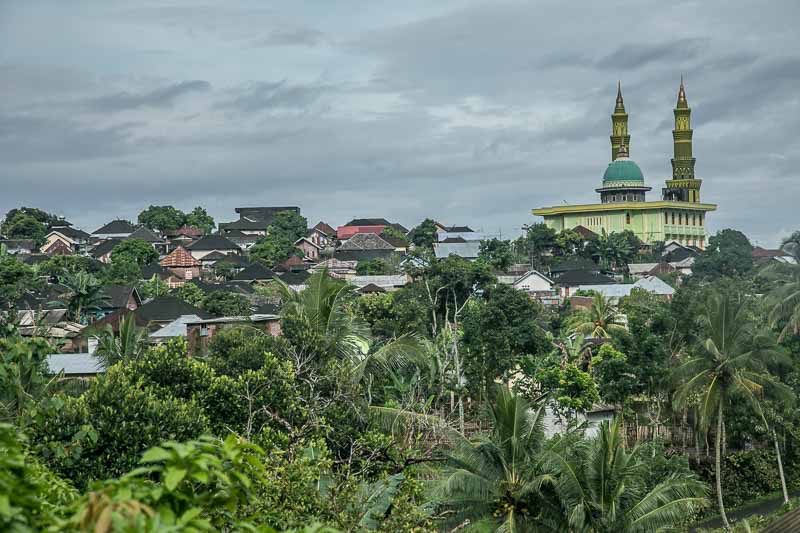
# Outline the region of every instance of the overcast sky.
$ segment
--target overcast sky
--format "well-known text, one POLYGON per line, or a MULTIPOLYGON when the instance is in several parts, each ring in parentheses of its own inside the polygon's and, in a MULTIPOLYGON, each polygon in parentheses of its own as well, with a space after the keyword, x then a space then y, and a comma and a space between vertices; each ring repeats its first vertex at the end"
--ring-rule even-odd
POLYGON ((797 205, 800 198, 800 1, 752 1, 513 2, 429 0, 379 1, 193 2, 0 0, 0 214, 17 205, 37 206, 63 215, 90 232, 114 217, 133 219, 147 205, 205 206, 218 221, 234 220, 233 207, 248 205, 299 205, 312 224, 321 219, 337 226, 354 217, 384 217, 412 226, 426 216, 509 236, 534 220, 530 208, 557 204, 593 202, 610 154, 608 135, 618 78, 630 117, 631 157, 641 165, 655 200, 670 171, 672 114, 681 72, 693 113, 694 147, 703 200, 720 204, 708 217, 711 231, 734 226, 765 246, 800 227, 797 205))

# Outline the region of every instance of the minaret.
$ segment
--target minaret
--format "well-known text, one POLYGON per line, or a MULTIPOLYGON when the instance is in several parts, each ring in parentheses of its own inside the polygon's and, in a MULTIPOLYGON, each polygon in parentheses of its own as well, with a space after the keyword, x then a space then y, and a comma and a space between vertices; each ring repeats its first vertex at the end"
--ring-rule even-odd
POLYGON ((692 153, 692 140, 693 132, 690 121, 691 113, 686 97, 683 79, 682 76, 678 94, 678 98, 674 112, 675 126, 673 131, 674 149, 674 156, 671 161, 672 167, 672 179, 667 181, 667 187, 671 197, 677 200, 696 203, 700 201, 699 193, 701 180, 695 179, 695 159, 692 153))
POLYGON ((615 109, 612 115, 612 135, 610 136, 611 144, 611 157, 612 161, 616 160, 618 151, 621 144, 624 144, 629 150, 630 146, 630 136, 628 133, 628 115, 625 110, 623 99, 621 92, 621 84, 619 81, 615 109))

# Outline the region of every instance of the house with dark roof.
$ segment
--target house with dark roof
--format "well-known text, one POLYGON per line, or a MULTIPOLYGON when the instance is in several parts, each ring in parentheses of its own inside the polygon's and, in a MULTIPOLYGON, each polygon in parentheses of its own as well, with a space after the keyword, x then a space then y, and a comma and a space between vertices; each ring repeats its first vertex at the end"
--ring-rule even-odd
POLYGON ((111 254, 114 248, 122 242, 122 239, 116 238, 109 238, 98 243, 89 253, 92 257, 103 263, 108 264, 111 260, 111 254))
POLYGON ((301 258, 295 255, 292 255, 284 261, 275 266, 274 269, 277 272, 283 272, 298 271, 307 270, 313 266, 313 263, 307 263, 301 258))
POLYGON ((279 276, 278 278, 292 289, 296 291, 304 289, 307 281, 311 275, 308 271, 299 271, 295 272, 287 272, 279 276))
POLYGON ((232 229, 224 232, 225 237, 233 242, 243 250, 247 250, 257 243, 264 236, 254 233, 246 233, 240 230, 232 229))
POLYGON ((343 242, 334 252, 334 257, 341 260, 350 261, 367 261, 375 259, 389 259, 395 252, 395 247, 384 239, 381 235, 373 233, 357 233, 343 242))
POLYGON ((302 237, 296 241, 295 240, 294 246, 302 253, 305 260, 312 262, 318 261, 321 253, 322 247, 314 242, 313 240, 307 237, 302 237))
POLYGON ((762 263, 773 261, 786 264, 796 265, 797 261, 795 257, 789 253, 781 249, 765 249, 756 245, 752 251, 752 257, 755 262, 762 263))
POLYGON ((550 273, 553 278, 556 279, 561 275, 567 272, 574 271, 586 271, 600 274, 600 269, 599 265, 590 259, 579 257, 570 257, 557 260, 550 267, 550 273))
POLYGON ((236 230, 248 235, 265 236, 269 227, 278 213, 284 211, 291 211, 300 214, 300 208, 296 206, 272 206, 268 207, 241 207, 235 208, 235 212, 239 215, 239 220, 231 222, 219 224, 219 229, 222 234, 227 236, 229 232, 236 230))
POLYGON ((73 227, 68 222, 63 225, 52 226, 49 232, 46 236, 44 245, 39 249, 43 252, 52 255, 62 252, 56 252, 56 243, 60 243, 64 246, 58 248, 68 247, 72 252, 77 253, 84 251, 89 245, 91 239, 91 235, 79 229, 73 227), (47 250, 52 249, 52 251, 47 250))
POLYGON ((241 250, 234 242, 221 235, 207 235, 187 246, 186 248, 194 258, 200 260, 207 255, 213 252, 219 252, 226 255, 231 254, 239 254, 241 250))
POLYGON ((437 225, 437 242, 445 242, 449 239, 456 238, 462 239, 465 241, 480 241, 485 238, 482 234, 475 231, 468 226, 449 226, 437 225))
POLYGON ((264 266, 263 264, 256 262, 247 267, 231 279, 234 281, 244 281, 250 283, 268 281, 273 279, 276 277, 276 273, 264 266))
POLYGON ((52 241, 49 245, 41 247, 40 251, 50 256, 63 255, 72 255, 76 252, 72 247, 67 244, 62 240, 57 239, 52 241))
POLYGON ((96 239, 120 239, 128 237, 137 229, 130 221, 118 219, 110 222, 94 231, 92 234, 96 239))
POLYGON ((598 234, 589 229, 582 225, 578 225, 571 230, 580 235, 584 240, 584 242, 597 239, 598 238, 598 234))
POLYGON ((154 276, 166 283, 170 287, 176 287, 183 283, 185 280, 179 277, 173 272, 157 263, 152 263, 143 267, 142 268, 141 280, 146 281, 152 280, 154 276))
POLYGON ((566 299, 581 286, 588 286, 609 285, 616 284, 616 280, 612 278, 591 270, 570 270, 561 274, 555 281, 556 284, 559 288, 562 299, 566 299))
POLYGON ((208 352, 208 346, 218 332, 227 329, 245 326, 254 328, 273 336, 282 336, 281 317, 275 314, 253 314, 246 316, 238 316, 207 319, 186 323, 188 352, 190 356, 205 356, 208 352))
POLYGON ((142 300, 137 290, 134 286, 126 285, 105 285, 102 290, 103 303, 95 310, 90 311, 94 320, 98 320, 121 309, 125 308, 131 311, 135 311, 138 307, 142 305, 142 300))
POLYGON ((181 299, 171 295, 165 295, 153 299, 143 304, 134 311, 124 308, 104 317, 93 324, 90 330, 95 331, 109 324, 114 331, 118 331, 121 320, 129 314, 133 314, 136 325, 140 327, 146 327, 149 331, 153 331, 173 321, 182 315, 196 315, 202 318, 213 318, 211 314, 188 303, 181 299))

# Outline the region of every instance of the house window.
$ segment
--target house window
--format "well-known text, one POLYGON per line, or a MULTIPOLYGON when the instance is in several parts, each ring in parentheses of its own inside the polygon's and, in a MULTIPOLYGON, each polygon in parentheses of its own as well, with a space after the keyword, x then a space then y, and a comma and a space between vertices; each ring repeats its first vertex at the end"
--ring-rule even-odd
POLYGON ((672 225, 675 225, 675 213, 673 212, 672 211, 671 220, 672 225))
POLYGON ((187 280, 191 280, 193 277, 193 273, 191 269, 186 269, 184 278, 187 280))
POLYGON ((626 224, 630 224, 631 222, 631 217, 630 213, 626 213, 626 224))
POLYGON ((668 214, 666 211, 664 214, 664 225, 669 224, 669 221, 668 214))
POLYGON ((683 220, 682 213, 679 213, 678 216, 678 225, 682 225, 683 224, 683 220))
POLYGON ((696 214, 693 214, 692 217, 692 225, 695 226, 696 224, 696 214))
POLYGON ((701 213, 699 216, 699 225, 702 226, 703 226, 703 216, 701 213))

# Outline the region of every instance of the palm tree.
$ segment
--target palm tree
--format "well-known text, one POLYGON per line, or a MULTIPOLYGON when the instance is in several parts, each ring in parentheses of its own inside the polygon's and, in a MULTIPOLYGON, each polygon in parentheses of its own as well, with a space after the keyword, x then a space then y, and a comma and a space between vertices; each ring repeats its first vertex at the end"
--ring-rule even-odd
POLYGON ((108 299, 104 293, 102 283, 93 275, 83 271, 71 272, 65 270, 59 278, 59 282, 67 288, 67 292, 63 295, 69 315, 77 322, 83 322, 85 311, 91 309, 99 309, 106 303, 108 299))
POLYGON ((603 422, 597 436, 572 443, 560 452, 548 452, 548 466, 553 473, 557 495, 563 514, 562 530, 577 532, 647 532, 680 527, 693 511, 705 504, 706 486, 692 475, 674 474, 652 487, 647 486, 648 463, 638 447, 631 450, 625 449, 619 417, 612 422, 603 422))
POLYGON ((95 355, 102 363, 104 368, 108 368, 118 362, 136 359, 144 352, 148 335, 147 330, 136 325, 133 313, 129 313, 120 321, 118 334, 115 333, 111 325, 107 325, 98 337, 98 343, 95 355))
POLYGON ((382 344, 375 344, 368 324, 350 311, 350 305, 357 296, 357 288, 343 280, 333 278, 324 269, 308 278, 305 289, 295 292, 281 281, 277 280, 283 303, 282 316, 285 322, 301 323, 304 328, 304 337, 314 339, 312 348, 321 349, 324 354, 332 355, 341 361, 349 363, 348 368, 353 381, 361 381, 365 377, 390 368, 403 366, 412 360, 418 359, 424 351, 419 339, 413 335, 406 335, 382 344))
POLYGON ((595 338, 609 338, 614 331, 624 331, 625 327, 622 323, 621 317, 616 306, 612 304, 610 300, 601 294, 594 294, 590 307, 575 314, 568 321, 569 329, 574 332, 583 334, 595 338))
POLYGON ((770 322, 774 326, 782 325, 778 340, 782 340, 787 334, 800 335, 800 266, 792 265, 774 264, 764 270, 765 276, 775 282, 776 286, 768 295, 767 300, 771 307, 769 315, 770 322))
POLYGON ((676 377, 682 384, 677 390, 675 396, 676 404, 680 407, 686 406, 691 395, 699 395, 699 413, 702 426, 707 428, 712 420, 716 420, 715 443, 715 470, 717 501, 724 526, 730 528, 724 506, 721 481, 721 459, 725 410, 734 397, 748 399, 756 412, 761 413, 758 399, 762 396, 765 386, 779 392, 787 389, 777 381, 767 372, 767 363, 778 356, 770 339, 756 330, 747 303, 740 294, 732 292, 712 294, 707 301, 705 311, 699 319, 705 339, 698 348, 696 353, 676 369, 676 377))
POLYGON ((437 484, 434 496, 447 512, 446 522, 452 526, 467 524, 480 530, 513 533, 524 532, 551 527, 556 530, 554 519, 549 512, 557 509, 542 490, 548 479, 543 468, 545 441, 543 429, 543 409, 534 410, 524 398, 511 392, 507 387, 500 387, 496 396, 488 411, 493 427, 491 435, 483 436, 472 442, 459 434, 454 434, 455 445, 453 451, 447 453, 445 475, 437 484))

